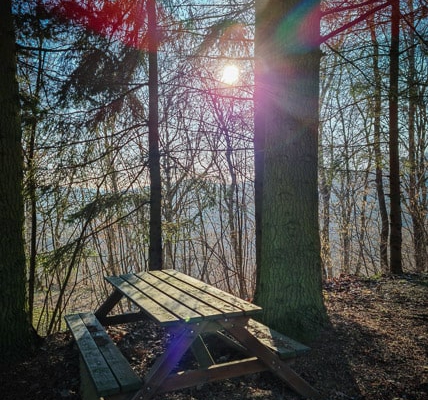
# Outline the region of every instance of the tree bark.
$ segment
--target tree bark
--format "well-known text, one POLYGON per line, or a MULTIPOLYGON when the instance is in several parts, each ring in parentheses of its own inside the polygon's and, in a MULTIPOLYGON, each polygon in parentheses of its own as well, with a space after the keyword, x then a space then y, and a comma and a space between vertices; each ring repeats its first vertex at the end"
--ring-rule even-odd
POLYGON ((374 117, 374 134, 375 170, 375 176, 376 188, 379 206, 379 212, 381 220, 381 226, 379 250, 380 250, 380 270, 385 273, 388 269, 388 248, 389 226, 389 221, 383 179, 383 157, 381 149, 381 128, 382 96, 382 81, 379 66, 379 45, 376 34, 373 14, 370 19, 370 24, 369 26, 373 48, 373 57, 374 89, 374 103, 373 107, 374 117))
POLYGON ((260 160, 256 158, 256 167, 262 167, 256 173, 256 184, 263 184, 261 204, 261 223, 262 237, 255 302, 263 307, 263 319, 265 323, 300 340, 309 340, 315 337, 327 317, 322 299, 321 280, 322 275, 318 215, 318 194, 317 190, 319 70, 320 61, 318 1, 303 5, 298 1, 267 0, 256 3, 256 65, 255 130, 256 156, 264 159, 263 165, 259 166, 260 160))
POLYGON ((268 27, 266 22, 262 20, 261 15, 263 11, 262 5, 265 3, 260 1, 255 3, 256 10, 257 32, 255 36, 255 81, 254 100, 255 104, 254 117, 254 162, 255 174, 254 181, 255 221, 255 236, 256 258, 256 284, 260 281, 261 261, 262 237, 262 212, 263 190, 264 168, 264 152, 265 144, 264 140, 265 136, 266 116, 263 106, 263 81, 267 79, 265 75, 269 72, 264 70, 264 61, 261 55, 264 50, 264 43, 267 32, 263 34, 268 27))
MULTIPOLYGON (((423 141, 420 136, 416 137, 416 121, 417 109, 418 89, 416 79, 415 45, 416 41, 414 30, 410 29, 409 32, 410 45, 407 50, 409 67, 408 76, 408 119, 409 155, 409 210, 411 215, 413 227, 413 241, 415 257, 415 268, 417 272, 422 273, 426 270, 428 265, 427 240, 427 234, 425 227, 426 213, 427 215, 425 196, 420 194, 425 190, 424 167, 424 156, 421 163, 417 154, 424 154, 423 146, 418 148, 423 141)), ((415 27, 414 14, 410 13, 408 17, 408 21, 411 27, 415 27)), ((408 0, 408 6, 409 10, 414 10, 413 0, 408 0)))
POLYGON ((389 108, 389 142, 390 158, 389 162, 390 166, 390 262, 390 272, 393 274, 402 274, 402 230, 400 176, 399 143, 398 112, 398 98, 399 58, 399 28, 400 16, 399 1, 397 0, 392 3, 391 26, 390 68, 389 108))
POLYGON ((158 36, 156 6, 156 0, 148 0, 147 4, 148 20, 149 52, 149 119, 148 123, 149 135, 149 159, 150 181, 150 224, 149 265, 150 270, 157 270, 162 269, 162 232, 161 203, 162 199, 161 190, 160 160, 159 143, 158 116, 158 36))
POLYGON ((0 3, 0 52, 2 59, 0 66, 0 277, 0 354, 3 362, 19 358, 27 354, 32 344, 31 326, 26 311, 26 266, 23 235, 24 221, 24 212, 22 192, 22 179, 23 167, 19 105, 18 85, 16 79, 16 63, 15 40, 10 0, 5 0, 0 3))

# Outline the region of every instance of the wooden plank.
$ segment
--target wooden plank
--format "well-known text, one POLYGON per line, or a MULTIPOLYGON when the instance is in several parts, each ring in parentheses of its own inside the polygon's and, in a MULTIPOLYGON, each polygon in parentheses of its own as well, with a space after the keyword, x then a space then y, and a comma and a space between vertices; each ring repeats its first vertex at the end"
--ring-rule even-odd
MULTIPOLYGON (((217 310, 217 314, 223 317, 230 317, 242 315, 243 309, 224 301, 202 289, 182 280, 177 277, 164 272, 165 271, 152 271, 150 274, 158 277, 172 286, 186 293, 190 296, 195 298, 199 301, 209 305, 217 310)), ((200 281, 202 285, 207 285, 200 281)))
POLYGON ((182 357, 190 347, 195 339, 200 333, 204 331, 207 322, 204 322, 192 325, 183 324, 177 332, 173 341, 162 355, 158 358, 145 377, 145 383, 142 389, 139 390, 131 400, 142 399, 149 399, 157 392, 174 367, 180 361, 182 357))
POLYGON ((256 337, 263 343, 279 355, 283 359, 295 357, 308 352, 310 348, 278 332, 253 319, 249 319, 247 326, 248 331, 256 337))
POLYGON ((113 276, 109 277, 106 277, 106 280, 137 305, 143 311, 153 319, 162 325, 170 325, 179 322, 180 318, 168 311, 156 301, 155 301, 133 285, 126 281, 122 277, 113 276))
MULTIPOLYGON (((204 319, 202 315, 176 300, 168 294, 151 285, 144 280, 144 273, 141 277, 134 274, 127 274, 120 277, 131 284, 143 294, 163 308, 166 313, 174 314, 177 321, 183 321, 191 323, 202 321, 204 319)), ((151 310, 145 308, 145 311, 151 313, 151 310)), ((162 321, 158 322, 163 325, 162 321)))
POLYGON ((250 353, 248 350, 233 338, 227 335, 222 331, 219 330, 215 332, 215 335, 227 345, 232 348, 242 353, 243 354, 249 355, 250 353))
POLYGON ((117 290, 114 290, 98 309, 95 313, 96 318, 101 321, 113 308, 123 297, 123 293, 117 290))
MULTIPOLYGON (((200 294, 204 295, 205 293, 197 290, 196 288, 180 285, 180 281, 175 279, 171 282, 170 276, 163 274, 158 274, 154 271, 151 273, 145 274, 139 278, 143 280, 187 307, 195 311, 199 314, 205 317, 211 318, 215 316, 221 317, 225 314, 219 309, 214 306, 209 305, 209 301, 204 301, 203 296, 199 296, 200 294)), ((212 301, 212 296, 205 296, 210 298, 212 301)))
POLYGON ((258 313, 262 311, 262 308, 256 305, 241 299, 237 297, 219 289, 205 283, 197 279, 184 274, 175 270, 168 269, 166 270, 162 270, 163 273, 173 276, 182 281, 188 283, 188 284, 201 290, 216 298, 220 302, 215 304, 217 308, 219 304, 226 303, 232 305, 241 309, 241 311, 245 313, 245 315, 253 315, 258 313))
POLYGON ((191 348, 192 352, 201 368, 205 368, 207 367, 216 364, 204 341, 200 334, 193 342, 191 348))
POLYGON ((115 394, 120 392, 120 387, 115 378, 107 363, 100 352, 90 333, 84 323, 79 314, 65 316, 66 322, 72 333, 79 348, 82 358, 86 365, 89 373, 96 387, 99 392, 100 396, 105 396, 115 394))
POLYGON ((151 319, 147 315, 141 311, 137 312, 131 312, 122 314, 112 315, 107 316, 100 319, 96 316, 100 323, 104 326, 109 326, 129 323, 142 321, 151 319))
POLYGON ((221 364, 216 364, 203 369, 193 370, 182 372, 168 376, 162 384, 157 393, 161 393, 181 389, 219 380, 222 380, 255 373, 268 370, 268 368, 259 360, 255 357, 221 364))
POLYGON ((233 336, 255 356, 259 358, 268 368, 285 382, 293 389, 302 396, 315 399, 319 399, 322 397, 314 388, 287 365, 285 361, 281 360, 279 357, 248 331, 245 327, 240 324, 235 324, 228 322, 219 321, 220 324, 224 326, 225 330, 233 336))
POLYGON ((116 346, 96 318, 94 314, 90 313, 79 314, 91 333, 91 334, 100 351, 113 373, 120 386, 122 392, 136 390, 141 387, 141 380, 135 373, 129 364, 127 360, 116 346))
POLYGON ((79 352, 79 364, 80 384, 80 388, 79 393, 81 397, 81 400, 98 400, 99 396, 95 387, 93 381, 90 376, 88 369, 83 359, 81 354, 79 352))

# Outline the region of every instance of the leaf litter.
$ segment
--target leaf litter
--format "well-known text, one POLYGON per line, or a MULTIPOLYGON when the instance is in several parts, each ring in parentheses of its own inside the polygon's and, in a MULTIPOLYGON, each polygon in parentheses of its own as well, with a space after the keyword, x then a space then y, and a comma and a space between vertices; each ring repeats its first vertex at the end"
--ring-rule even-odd
MULTIPOLYGON (((311 351, 296 359, 293 368, 328 400, 426 400, 428 395, 428 275, 410 275, 386 276, 373 279, 364 279, 353 276, 342 276, 325 282, 323 291, 330 322, 315 342, 310 343, 311 351)), ((2 400, 17 400, 30 398, 34 400, 81 400, 79 389, 80 385, 78 353, 71 336, 67 331, 46 337, 37 350, 21 362, 13 365, 0 365, 0 387, 2 400)), ((268 371, 243 377, 235 378, 156 396, 156 400, 232 400, 236 399, 271 400, 287 399, 296 400, 301 398, 268 371)), ((108 332, 137 372, 143 376, 166 346, 169 338, 167 333, 153 324, 141 323, 109 327, 108 332)), ((232 359, 234 355, 218 347, 217 342, 214 346, 222 360, 232 359)), ((190 354, 184 362, 192 364, 193 360, 190 354)))

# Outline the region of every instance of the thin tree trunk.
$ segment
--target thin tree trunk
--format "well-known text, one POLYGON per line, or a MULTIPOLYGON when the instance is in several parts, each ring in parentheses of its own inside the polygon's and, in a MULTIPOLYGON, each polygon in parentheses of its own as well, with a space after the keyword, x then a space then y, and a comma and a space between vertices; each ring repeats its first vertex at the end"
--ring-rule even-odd
POLYGON ((390 272, 394 274, 402 274, 402 230, 400 178, 399 145, 398 110, 398 89, 399 67, 399 27, 400 17, 399 0, 395 0, 392 4, 391 23, 390 73, 389 104, 389 131, 390 169, 390 247, 390 272))
POLYGON ((333 268, 331 256, 330 239, 329 232, 330 234, 330 207, 331 189, 331 185, 327 183, 326 172, 324 169, 320 174, 320 192, 322 200, 321 219, 322 223, 321 234, 321 256, 323 264, 323 271, 326 278, 333 278, 333 268))
POLYGON ((162 248, 161 205, 161 187, 160 164, 158 117, 158 32, 157 25, 156 0, 148 0, 147 4, 148 18, 149 58, 149 119, 148 123, 149 133, 149 159, 150 181, 150 233, 149 256, 149 269, 156 270, 162 269, 162 248))
MULTIPOLYGON (((409 143, 409 210, 411 215, 413 227, 413 241, 415 257, 415 267, 417 272, 424 272, 427 267, 428 256, 427 251, 427 238, 424 224, 426 213, 424 206, 423 200, 419 198, 419 193, 421 182, 424 186, 424 178, 420 179, 419 173, 420 167, 418 164, 417 149, 415 130, 416 123, 415 118, 417 110, 417 103, 418 91, 415 76, 415 35, 412 29, 409 33, 410 39, 410 46, 408 47, 409 67, 408 77, 409 93, 409 107, 408 111, 409 125, 408 129, 409 143)), ((414 27, 414 14, 410 13, 408 20, 411 26, 414 27)), ((409 0, 408 5, 410 11, 414 9, 413 0, 409 0)), ((424 150, 420 149, 421 153, 424 150)))
MULTIPOLYGON (((324 130, 322 126, 320 126, 319 151, 318 170, 319 168, 319 185, 320 197, 322 201, 320 209, 321 216, 320 214, 321 229, 320 233, 321 245, 321 257, 323 269, 323 278, 332 278, 334 274, 331 252, 330 227, 331 218, 330 213, 332 185, 334 170, 332 167, 326 167, 325 158, 326 153, 328 150, 330 159, 333 159, 333 145, 326 148, 323 142, 324 138, 323 134, 324 130)), ((325 77, 325 72, 321 72, 321 76, 324 75, 322 80, 323 86, 320 91, 320 96, 321 102, 326 100, 327 94, 331 89, 333 78, 333 73, 325 77)))
MULTIPOLYGON (((352 216, 352 208, 355 189, 353 183, 353 179, 350 166, 350 154, 349 141, 348 137, 345 137, 343 150, 344 156, 344 170, 342 174, 341 184, 342 188, 341 192, 343 197, 341 203, 341 226, 340 233, 342 248, 342 272, 349 275, 351 272, 351 248, 352 242, 351 238, 352 224, 351 220, 352 216)), ((345 127, 345 121, 342 116, 342 126, 345 127)))
POLYGON ((385 272, 388 271, 388 248, 389 226, 389 221, 383 182, 383 167, 382 167, 384 159, 382 155, 381 146, 381 117, 382 105, 381 107, 382 100, 381 96, 382 84, 381 76, 379 68, 379 44, 376 37, 373 15, 370 19, 369 27, 371 34, 371 38, 374 52, 372 58, 373 62, 374 82, 374 140, 375 164, 375 178, 381 223, 380 242, 379 246, 380 252, 380 265, 381 271, 385 272))
MULTIPOLYGON (((263 106, 263 83, 267 78, 268 71, 265 70, 263 57, 255 57, 255 83, 254 98, 255 102, 254 129, 254 190, 255 212, 255 236, 256 268, 256 284, 260 281, 261 259, 262 237, 262 209, 263 194, 264 162, 265 140, 264 128, 266 125, 266 116, 263 106)), ((259 30, 263 30, 267 29, 266 22, 261 18, 262 14, 262 2, 259 1, 255 3, 256 11, 256 24, 259 30)), ((255 34, 255 54, 262 54, 265 37, 260 34, 255 34)))

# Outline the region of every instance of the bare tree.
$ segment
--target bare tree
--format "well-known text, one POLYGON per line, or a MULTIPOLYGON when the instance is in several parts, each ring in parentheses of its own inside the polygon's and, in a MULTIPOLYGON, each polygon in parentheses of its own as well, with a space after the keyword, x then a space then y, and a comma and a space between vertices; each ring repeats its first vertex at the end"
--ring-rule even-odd
POLYGON ((403 270, 402 265, 402 227, 401 204, 400 169, 399 146, 399 129, 398 125, 399 115, 398 105, 399 97, 399 58, 400 20, 400 0, 394 0, 391 5, 391 42, 389 58, 390 62, 389 103, 389 170, 390 192, 390 272, 394 274, 402 274, 403 270))

